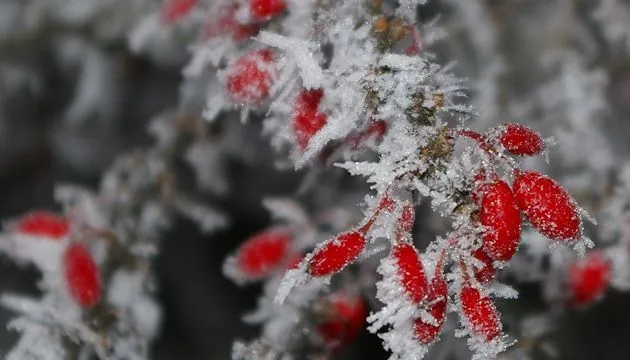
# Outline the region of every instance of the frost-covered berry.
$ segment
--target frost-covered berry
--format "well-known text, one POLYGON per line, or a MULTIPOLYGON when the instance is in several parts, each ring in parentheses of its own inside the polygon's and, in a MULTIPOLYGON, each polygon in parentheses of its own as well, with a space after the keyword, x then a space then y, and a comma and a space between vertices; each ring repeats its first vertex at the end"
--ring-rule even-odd
POLYGON ((466 325, 472 334, 483 338, 487 341, 490 341, 501 335, 502 325, 500 321, 499 314, 493 302, 488 296, 481 294, 479 290, 465 283, 460 290, 459 297, 462 313, 464 316, 466 325))
POLYGON ((210 39, 219 36, 229 35, 234 41, 239 42, 247 39, 255 35, 258 29, 257 25, 253 24, 242 24, 235 17, 238 6, 231 6, 222 10, 221 10, 218 22, 214 20, 214 16, 208 23, 207 21, 201 31, 201 35, 203 39, 210 39))
POLYGON ((475 267, 473 272, 475 277, 480 283, 485 284, 489 283, 493 280, 495 275, 495 271, 493 265, 493 261, 486 253, 481 247, 472 253, 472 256, 480 263, 481 267, 475 267))
POLYGON ((75 243, 68 246, 63 256, 63 260, 64 274, 67 288, 72 298, 81 306, 85 308, 91 308, 98 302, 101 296, 101 287, 100 272, 98 267, 93 258, 86 248, 82 245, 75 243))
POLYGON ((291 236, 289 232, 280 230, 270 230, 256 234, 248 239, 237 251, 237 259, 236 263, 240 272, 249 278, 261 278, 267 276, 281 265, 287 254, 289 247, 291 236))
POLYGON ((295 103, 293 118, 293 130, 298 147, 303 151, 308 145, 312 136, 313 136, 327 124, 327 114, 317 111, 323 95, 323 90, 319 89, 312 89, 310 90, 303 90, 298 96, 295 103))
POLYGON ((540 154, 544 148, 544 141, 538 133, 528 127, 515 123, 509 123, 502 127, 499 141, 504 148, 509 152, 515 155, 524 156, 532 156, 540 154))
POLYGON ((419 303, 425 298, 428 286, 422 262, 416 249, 411 243, 401 243, 395 245, 392 250, 392 256, 397 267, 397 271, 401 285, 405 292, 413 303, 419 303))
POLYGON ((321 321, 317 325, 317 331, 328 347, 335 348, 351 343, 361 331, 364 326, 367 313, 367 308, 362 298, 356 296, 352 296, 342 292, 329 295, 324 299, 323 306, 324 307, 321 321))
POLYGON ((496 181, 483 185, 478 192, 480 199, 480 213, 479 215, 480 223, 487 229, 482 238, 483 242, 483 247, 486 252, 493 260, 506 261, 510 260, 515 253, 518 247, 521 233, 521 222, 520 213, 513 192, 507 183, 497 179, 496 181))
POLYGON ((339 272, 348 265, 356 260, 366 245, 366 240, 363 234, 357 231, 351 231, 339 234, 336 238, 328 240, 324 245, 315 250, 312 257, 309 261, 309 271, 312 276, 327 276, 339 272))
POLYGON ((599 252, 591 252, 584 258, 579 260, 571 265, 568 270, 568 284, 570 296, 570 301, 573 305, 580 306, 588 305, 598 300, 603 295, 607 288, 610 280, 611 265, 603 255, 599 252))
POLYGON ((225 86, 227 94, 232 101, 239 104, 256 105, 268 98, 272 86, 276 77, 276 64, 273 52, 267 49, 252 51, 242 56, 234 61, 227 70, 225 78, 225 86))
POLYGON ((424 344, 429 344, 434 342, 441 331, 445 318, 447 308, 448 292, 448 287, 443 275, 441 269, 438 269, 431 282, 426 302, 428 304, 426 311, 434 318, 435 323, 426 322, 419 318, 414 321, 414 332, 417 339, 424 344))
POLYGON ((170 25, 175 23, 179 21, 187 15, 188 15, 198 2, 198 0, 168 0, 162 9, 161 8, 160 19, 163 24, 170 25))
POLYGON ((52 238, 59 239, 67 235, 70 229, 69 221, 66 218, 47 211, 34 211, 21 218, 16 225, 16 231, 23 234, 35 236, 49 237, 52 238))
POLYGON ((529 171, 525 172, 517 172, 513 186, 515 197, 519 207, 524 213, 529 221, 540 233, 553 240, 572 240, 579 239, 581 235, 581 220, 578 213, 577 205, 564 188, 550 178, 537 172, 529 171))
POLYGON ((265 21, 272 17, 281 13, 286 9, 286 5, 284 0, 249 0, 249 7, 252 18, 256 21, 265 21))

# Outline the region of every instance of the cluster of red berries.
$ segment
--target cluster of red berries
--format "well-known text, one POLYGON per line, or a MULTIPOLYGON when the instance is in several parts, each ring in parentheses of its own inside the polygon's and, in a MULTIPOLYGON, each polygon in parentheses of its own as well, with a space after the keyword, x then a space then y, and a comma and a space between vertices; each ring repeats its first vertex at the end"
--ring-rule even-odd
MULTIPOLYGON (((248 239, 238 248, 234 257, 234 263, 240 275, 250 280, 261 280, 267 278, 275 273, 297 268, 304 259, 304 253, 294 250, 291 243, 293 235, 287 228, 272 228, 254 235, 248 239)), ((351 343, 363 327, 368 312, 364 301, 360 296, 341 291, 327 295, 317 301, 320 305, 316 319, 315 328, 316 332, 326 346, 332 349, 338 349, 342 346, 351 343)))
MULTIPOLYGON (((71 297, 76 303, 85 308, 91 308, 100 300, 101 296, 100 271, 92 256, 86 248, 80 244, 76 243, 72 243, 67 245, 62 256, 63 274, 67 289, 71 297)), ((68 236, 70 231, 70 223, 67 218, 45 211, 34 211, 24 216, 17 221, 15 228, 17 233, 60 241, 68 236)))

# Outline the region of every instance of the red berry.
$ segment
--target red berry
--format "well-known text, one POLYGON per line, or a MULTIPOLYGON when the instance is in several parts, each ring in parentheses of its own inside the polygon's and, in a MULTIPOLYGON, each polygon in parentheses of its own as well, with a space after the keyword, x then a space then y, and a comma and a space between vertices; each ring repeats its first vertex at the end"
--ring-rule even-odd
POLYGON ((270 230, 256 234, 248 239, 238 250, 237 261, 238 267, 241 272, 246 275, 253 278, 259 278, 267 276, 279 266, 281 265, 287 254, 291 237, 290 233, 278 230, 270 230))
POLYGON ((36 236, 49 237, 59 239, 65 236, 69 233, 70 227, 69 221, 63 217, 50 212, 42 211, 36 211, 28 214, 20 219, 17 224, 17 230, 19 233, 36 236))
POLYGON ((273 51, 266 49, 252 51, 238 58, 229 68, 225 79, 225 85, 229 96, 235 103, 242 103, 250 105, 255 105, 265 100, 268 96, 276 75, 275 61, 273 51))
POLYGON ((297 144, 302 151, 307 147, 311 138, 327 124, 327 114, 318 111, 319 104, 323 96, 323 90, 319 89, 303 90, 299 95, 295 104, 293 119, 293 130, 295 134, 297 144))
POLYGON ((267 20, 273 16, 277 15, 281 13, 286 9, 286 5, 284 0, 250 0, 249 4, 251 14, 254 20, 259 21, 263 21, 267 20))
POLYGON ((472 256, 482 264, 482 267, 474 267, 474 273, 475 277, 480 283, 485 284, 489 283, 493 280, 495 275, 495 271, 493 265, 493 261, 486 253, 481 247, 472 253, 472 256))
POLYGON ((325 309, 323 316, 323 321, 317 325, 317 332, 323 338, 327 345, 334 348, 351 343, 364 327, 365 319, 367 315, 367 308, 363 300, 359 297, 352 297, 343 293, 337 293, 328 296, 324 300, 325 309))
POLYGON ((448 288, 441 269, 439 269, 431 282, 427 299, 428 306, 427 310, 432 317, 436 320, 437 324, 433 324, 422 321, 420 318, 416 319, 414 323, 414 329, 415 335, 419 341, 425 344, 429 344, 435 341, 442 328, 445 318, 447 307, 448 288))
POLYGON ((566 190, 552 179, 537 172, 530 171, 526 172, 518 172, 513 186, 516 200, 520 209, 524 212, 529 221, 540 233, 553 240, 572 240, 579 239, 581 235, 581 220, 577 211, 577 206, 566 190))
POLYGON ((402 243, 394 246, 392 250, 392 256, 394 259, 398 269, 397 270, 401 284, 405 292, 410 298, 413 303, 418 303, 424 299, 427 293, 427 288, 428 286, 423 266, 420 258, 416 249, 412 244, 406 243, 402 243))
POLYGON ((502 133, 499 139, 500 142, 507 151, 515 155, 524 156, 532 156, 541 153, 544 147, 544 143, 543 140, 538 133, 531 129, 522 125, 514 123, 506 124, 502 129, 502 133))
POLYGON ((101 296, 101 289, 100 272, 98 267, 91 255, 85 247, 76 243, 68 246, 63 257, 63 262, 67 287, 72 298, 81 306, 85 308, 91 308, 98 302, 101 296))
POLYGON ((574 263, 569 267, 568 276, 568 284, 571 298, 571 303, 578 306, 582 306, 590 304, 599 299, 607 289, 610 278, 611 266, 605 257, 600 252, 591 252, 584 258, 574 263))
POLYGON ((221 14, 218 23, 214 22, 209 22, 205 24, 202 30, 202 38, 207 39, 213 38, 217 36, 227 35, 231 36, 233 40, 239 42, 248 39, 256 34, 258 27, 254 24, 243 24, 237 21, 235 16, 238 6, 230 6, 229 8, 221 10, 221 14))
POLYGON ((179 21, 183 18, 190 13, 190 11, 194 8, 198 1, 199 0, 169 0, 161 10, 161 19, 162 23, 169 25, 173 24, 179 21))
POLYGON ((490 298, 480 293, 479 290, 468 285, 464 285, 460 291, 460 302, 463 314, 470 327, 470 331, 475 335, 483 337, 486 341, 490 341, 500 335, 502 328, 498 312, 490 298))
POLYGON ((340 271, 349 264, 355 261, 363 250, 366 244, 366 239, 360 232, 354 231, 339 234, 335 239, 331 239, 322 246, 314 251, 314 255, 309 262, 309 271, 312 276, 326 276, 340 271))
POLYGON ((512 191, 507 183, 500 180, 495 181, 484 185, 479 189, 480 197, 480 223, 488 229, 483 235, 483 247, 486 252, 492 259, 502 261, 509 261, 515 253, 519 244, 521 229, 521 224, 520 213, 512 191))

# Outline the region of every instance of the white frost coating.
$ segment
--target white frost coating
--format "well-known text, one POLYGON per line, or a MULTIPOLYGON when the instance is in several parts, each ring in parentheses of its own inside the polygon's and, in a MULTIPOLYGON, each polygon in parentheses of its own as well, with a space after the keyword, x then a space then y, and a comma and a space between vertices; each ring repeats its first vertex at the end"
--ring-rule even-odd
POLYGON ((267 45, 281 49, 293 59, 299 68, 304 87, 308 89, 321 87, 325 79, 323 71, 313 55, 316 49, 316 45, 305 40, 283 36, 264 31, 258 35, 257 40, 267 45))

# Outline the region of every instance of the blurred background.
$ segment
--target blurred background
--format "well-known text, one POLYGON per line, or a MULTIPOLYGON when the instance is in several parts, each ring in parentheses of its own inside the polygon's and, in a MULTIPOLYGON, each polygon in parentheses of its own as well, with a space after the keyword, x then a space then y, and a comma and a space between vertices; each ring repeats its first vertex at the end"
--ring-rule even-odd
MULTIPOLYGON (((132 53, 121 34, 102 35, 105 22, 58 22, 69 26, 54 27, 42 33, 19 33, 20 27, 28 28, 27 19, 14 16, 21 8, 17 1, 0 0, 0 218, 7 219, 33 209, 57 209, 53 199, 53 185, 59 183, 76 183, 92 188, 97 188, 101 175, 119 155, 132 149, 150 146, 152 141, 146 131, 147 122, 162 111, 178 107, 180 92, 182 59, 132 53), (94 82, 102 87, 93 90, 94 82), (86 80, 87 76, 102 77, 86 80)), ((242 323, 240 316, 255 305, 260 287, 239 288, 223 276, 221 269, 224 258, 246 237, 269 224, 268 214, 261 206, 262 196, 291 194, 299 185, 302 174, 275 170, 273 154, 267 140, 252 135, 261 130, 254 120, 243 133, 258 150, 255 163, 236 158, 226 160, 226 175, 233 191, 221 200, 212 199, 212 203, 226 211, 234 225, 211 236, 203 236, 192 223, 181 218, 163 238, 163 250, 155 262, 160 283, 159 298, 164 307, 165 319, 154 352, 156 359, 228 359, 233 340, 254 338, 258 330, 242 323)), ((558 359, 628 359, 630 351, 630 295, 610 291, 602 302, 584 311, 572 310, 565 314, 553 336, 558 347, 558 359)), ((616 115, 597 125, 618 154, 624 154, 629 147, 628 137, 630 106, 630 63, 621 58, 602 64, 611 74, 604 91, 616 115)), ((535 26, 540 12, 550 9, 536 1, 486 1, 503 30, 500 46, 517 47, 507 52, 516 58, 511 63, 527 62, 527 56, 518 58, 537 42, 521 42, 519 33, 510 35, 508 23, 517 23, 526 28, 535 26)), ((36 293, 37 271, 15 267, 7 258, 0 260, 0 290, 36 293)), ((377 337, 364 332, 358 343, 341 356, 359 359, 387 359, 377 337)), ((543 306, 538 287, 524 287, 522 299, 505 304, 516 311, 543 306)), ((464 75, 479 76, 477 64, 485 61, 483 55, 463 64, 458 70, 464 75)), ((4 353, 18 337, 0 325, 0 354, 4 353)), ((519 81, 526 81, 529 73, 524 70, 501 79, 521 89, 528 89, 527 85, 519 86, 519 81)), ((443 53, 460 54, 455 58, 466 59, 467 48, 448 45, 443 53)), ((60 9, 66 6, 77 8, 82 1, 49 1, 60 9)), ((605 58, 607 49, 604 39, 600 39, 594 52, 605 58)), ((439 10, 437 6, 423 10, 424 17, 430 18, 439 10)), ((11 314, 0 309, 0 324, 5 324, 11 314)), ((208 195, 195 193, 200 200, 208 195)), ((586 5, 581 12, 593 11, 586 5)), ((559 12, 547 16, 560 18, 559 12)), ((534 358, 547 359, 543 354, 534 358)))

